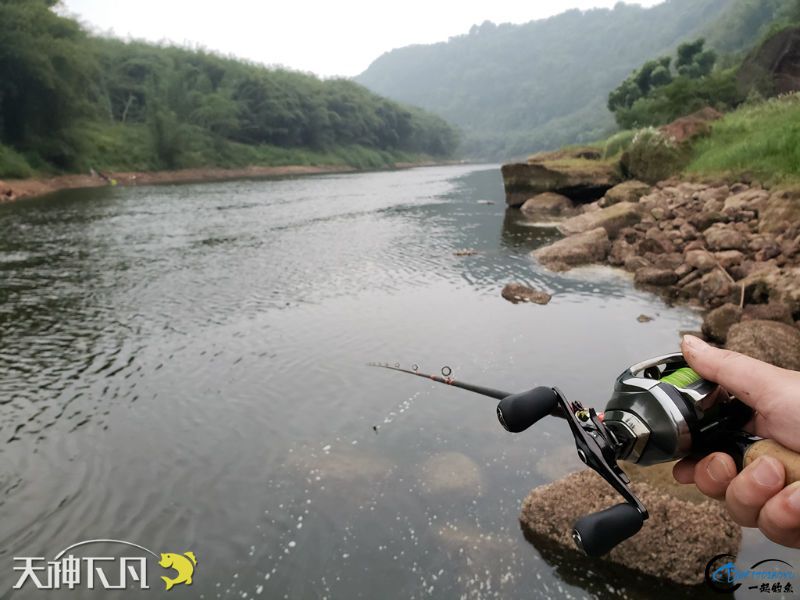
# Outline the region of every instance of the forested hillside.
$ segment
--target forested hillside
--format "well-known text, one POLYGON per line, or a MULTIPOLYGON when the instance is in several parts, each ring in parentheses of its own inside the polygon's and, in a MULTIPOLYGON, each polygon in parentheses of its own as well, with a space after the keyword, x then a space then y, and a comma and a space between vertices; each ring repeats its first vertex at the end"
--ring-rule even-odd
POLYGON ((710 47, 731 54, 751 47, 770 23, 779 18, 789 0, 670 0, 649 9, 620 3, 612 10, 569 11, 549 19, 519 25, 483 23, 466 34, 439 44, 401 48, 380 56, 357 80, 376 92, 398 100, 419 105, 464 128, 463 150, 467 155, 498 159, 524 155, 536 150, 598 139, 614 130, 614 120, 606 105, 609 93, 647 59, 671 53, 679 43, 705 36, 710 47))
POLYGON ((342 79, 322 81, 311 75, 283 70, 273 70, 204 52, 89 36, 77 22, 56 14, 56 0, 0 0, 0 177, 24 177, 36 172, 100 169, 139 170, 207 166, 241 166, 251 164, 347 163, 356 166, 379 166, 421 155, 448 156, 456 145, 456 133, 445 121, 421 110, 384 99, 353 82, 342 79))

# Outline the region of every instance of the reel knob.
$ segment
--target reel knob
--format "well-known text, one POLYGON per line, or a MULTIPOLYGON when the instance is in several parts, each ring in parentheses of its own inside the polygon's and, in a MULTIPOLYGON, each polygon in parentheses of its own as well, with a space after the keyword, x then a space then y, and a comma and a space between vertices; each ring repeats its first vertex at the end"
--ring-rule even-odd
POLYGON ((609 552, 612 548, 634 535, 642 528, 644 517, 636 507, 627 503, 622 503, 604 510, 584 516, 577 521, 572 533, 573 539, 578 547, 586 554, 591 557, 599 557, 609 552))
POLYGON ((497 416, 502 426, 509 432, 518 433, 523 431, 552 412, 558 405, 558 397, 552 388, 544 387, 538 387, 528 391, 507 396, 500 401, 497 406, 497 416))

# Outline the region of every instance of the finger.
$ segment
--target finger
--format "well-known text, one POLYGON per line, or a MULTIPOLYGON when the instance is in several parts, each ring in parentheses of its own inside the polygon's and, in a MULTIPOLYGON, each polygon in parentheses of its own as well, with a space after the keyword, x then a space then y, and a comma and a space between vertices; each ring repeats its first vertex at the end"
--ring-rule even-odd
POLYGON ((694 483, 694 471, 697 461, 689 458, 685 458, 677 462, 673 467, 673 476, 680 484, 689 484, 694 483))
POLYGON ((703 458, 696 464, 694 472, 694 482, 700 491, 709 497, 722 500, 725 497, 726 491, 730 483, 737 476, 737 470, 733 458, 726 454, 722 453, 714 453, 703 458))
POLYGON ((785 480, 785 470, 783 464, 775 458, 768 456, 761 456, 748 466, 737 476, 733 479, 727 489, 725 497, 727 507, 734 521, 745 527, 756 527, 758 523, 759 513, 769 499, 773 497, 783 489, 785 480))
POLYGON ((775 380, 784 378, 784 370, 774 366, 738 353, 712 347, 696 337, 687 335, 683 337, 681 349, 689 365, 704 378, 718 383, 735 396, 756 410, 764 410, 764 406, 760 406, 769 396, 767 389, 772 387, 775 380))
POLYGON ((771 540, 786 547, 800 548, 800 482, 795 482, 768 500, 760 512, 758 520, 758 528, 771 540))

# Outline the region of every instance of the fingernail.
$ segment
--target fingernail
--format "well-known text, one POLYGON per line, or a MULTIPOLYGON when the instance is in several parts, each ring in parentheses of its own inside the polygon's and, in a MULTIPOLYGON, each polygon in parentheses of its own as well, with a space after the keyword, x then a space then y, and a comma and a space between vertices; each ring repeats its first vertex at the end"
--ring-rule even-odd
POLYGON ((787 498, 787 502, 792 509, 798 513, 800 513, 800 482, 797 482, 788 487, 792 490, 787 498))
POLYGON ((711 479, 718 483, 728 483, 736 474, 731 468, 731 464, 722 457, 716 456, 708 464, 706 468, 707 472, 711 479))
POLYGON ((694 336, 688 335, 684 335, 683 340, 684 344, 690 349, 696 351, 702 351, 709 347, 705 342, 698 338, 694 336))
POLYGON ((753 464, 752 476, 755 481, 762 486, 769 488, 777 487, 783 483, 783 475, 780 469, 777 465, 777 460, 766 456, 761 456, 753 464))

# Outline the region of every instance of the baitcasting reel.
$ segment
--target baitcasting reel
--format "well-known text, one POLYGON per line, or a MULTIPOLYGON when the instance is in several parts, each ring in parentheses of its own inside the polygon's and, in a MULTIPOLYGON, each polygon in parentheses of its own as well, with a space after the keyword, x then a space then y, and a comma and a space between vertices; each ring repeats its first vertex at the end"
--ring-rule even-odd
POLYGON ((456 381, 443 369, 444 378, 384 364, 373 365, 408 373, 498 399, 497 416, 503 427, 511 433, 522 432, 547 415, 565 419, 573 434, 579 458, 600 475, 624 498, 624 502, 581 518, 575 523, 572 535, 577 546, 589 556, 601 556, 639 531, 648 516, 646 508, 629 487, 629 479, 618 464, 619 459, 646 465, 672 461, 691 455, 700 457, 715 451, 727 452, 735 458, 740 468, 760 453, 768 452, 780 458, 782 453, 795 454, 777 444, 741 431, 753 416, 752 409, 729 394, 718 384, 703 379, 688 366, 682 354, 676 353, 641 362, 625 370, 616 380, 613 393, 603 413, 584 407, 580 402, 568 400, 557 387, 541 387, 515 394, 456 381), (754 452, 756 445, 763 446, 758 453, 754 452))

